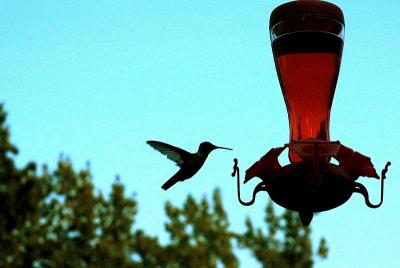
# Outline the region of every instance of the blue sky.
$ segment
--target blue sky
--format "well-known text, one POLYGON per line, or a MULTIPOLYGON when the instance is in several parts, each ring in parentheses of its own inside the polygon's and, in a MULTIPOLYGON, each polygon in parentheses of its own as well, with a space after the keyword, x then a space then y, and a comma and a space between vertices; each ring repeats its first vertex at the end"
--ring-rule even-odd
MULTIPOLYGON (((96 186, 104 192, 108 192, 116 174, 120 175, 128 193, 136 192, 140 204, 137 226, 165 240, 163 203, 167 200, 179 205, 189 192, 197 197, 210 196, 215 187, 222 187, 225 208, 229 211, 232 229, 244 230, 244 217, 248 216, 261 226, 268 197, 260 194, 255 205, 248 208, 240 206, 236 199, 235 181, 230 177, 233 157, 237 157, 243 171, 271 148, 287 143, 289 134, 286 110, 276 74, 269 41, 268 24, 270 11, 285 1, 231 1, 224 3, 213 1, 135 1, 0 1, 0 99, 8 110, 13 142, 20 148, 18 163, 34 160, 54 166, 61 152, 69 156, 77 167, 84 167, 86 161, 90 160, 96 186), (179 184, 165 193, 159 186, 176 171, 175 165, 145 144, 147 139, 158 139, 194 152, 201 141, 208 140, 218 145, 235 148, 233 152, 217 151, 212 154, 203 168, 192 180, 179 184)), ((398 83, 400 75, 400 15, 400 1, 332 1, 343 9, 347 23, 343 58, 331 116, 331 137, 371 157, 378 170, 390 159, 393 164, 388 174, 384 205, 377 210, 367 209, 361 196, 354 195, 349 202, 338 208, 318 215, 312 221, 313 242, 323 236, 329 241, 330 255, 326 261, 317 261, 316 267, 398 267, 400 263, 398 256, 400 237, 397 229, 400 224, 399 173, 400 93, 398 83)), ((379 182, 363 177, 360 182, 366 184, 374 201, 379 200, 379 182)), ((240 255, 244 267, 253 264, 250 255, 245 252, 240 255)), ((244 195, 250 197, 252 187, 245 185, 244 195)))

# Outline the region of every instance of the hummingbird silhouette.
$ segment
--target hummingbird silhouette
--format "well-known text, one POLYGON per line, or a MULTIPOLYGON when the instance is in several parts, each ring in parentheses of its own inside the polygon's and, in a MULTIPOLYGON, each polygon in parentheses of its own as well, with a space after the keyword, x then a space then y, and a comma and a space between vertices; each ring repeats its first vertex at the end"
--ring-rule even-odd
POLYGON ((179 171, 163 184, 161 188, 167 190, 172 186, 178 182, 183 181, 190 178, 196 174, 200 169, 203 165, 211 151, 218 149, 222 149, 231 150, 233 149, 213 145, 212 143, 208 142, 202 142, 199 146, 197 153, 190 153, 180 148, 158 141, 149 140, 147 143, 156 150, 163 154, 167 156, 167 158, 173 161, 180 167, 179 171))

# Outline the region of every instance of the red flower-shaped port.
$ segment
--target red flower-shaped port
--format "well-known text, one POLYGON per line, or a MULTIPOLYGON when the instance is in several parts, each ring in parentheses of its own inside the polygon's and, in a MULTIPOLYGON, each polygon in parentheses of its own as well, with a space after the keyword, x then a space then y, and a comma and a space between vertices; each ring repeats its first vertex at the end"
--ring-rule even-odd
MULTIPOLYGON (((343 145, 338 142, 334 143, 319 143, 318 145, 319 156, 320 158, 330 156, 334 157, 339 163, 339 167, 350 174, 354 180, 361 176, 371 177, 379 179, 379 177, 371 161, 371 158, 353 150, 350 148, 343 145)), ((307 143, 291 143, 285 146, 273 148, 266 153, 260 160, 256 162, 246 171, 245 182, 249 181, 252 177, 258 177, 264 180, 267 180, 277 174, 282 167, 279 162, 278 157, 287 146, 292 150, 302 159, 306 162, 314 155, 314 148, 313 144, 307 143)))

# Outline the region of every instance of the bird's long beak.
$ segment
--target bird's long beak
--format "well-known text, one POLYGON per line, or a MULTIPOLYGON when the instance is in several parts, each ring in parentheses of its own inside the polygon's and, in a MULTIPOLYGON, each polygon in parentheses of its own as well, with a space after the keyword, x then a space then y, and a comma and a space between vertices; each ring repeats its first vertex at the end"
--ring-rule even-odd
POLYGON ((224 147, 216 146, 215 145, 215 149, 223 149, 228 150, 232 150, 234 149, 224 147))

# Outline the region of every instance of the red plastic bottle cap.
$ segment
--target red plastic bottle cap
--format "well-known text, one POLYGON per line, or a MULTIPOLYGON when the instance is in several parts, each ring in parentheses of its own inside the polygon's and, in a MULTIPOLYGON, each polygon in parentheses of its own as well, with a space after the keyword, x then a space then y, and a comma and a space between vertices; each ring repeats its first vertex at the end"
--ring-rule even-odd
POLYGON ((338 21, 344 25, 345 24, 342 10, 337 6, 331 3, 323 1, 313 0, 301 0, 289 2, 279 6, 272 11, 270 18, 270 29, 277 23, 286 17, 291 15, 308 14, 318 15, 327 17, 338 21))

